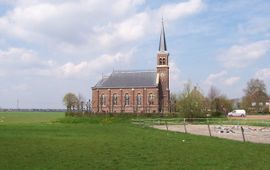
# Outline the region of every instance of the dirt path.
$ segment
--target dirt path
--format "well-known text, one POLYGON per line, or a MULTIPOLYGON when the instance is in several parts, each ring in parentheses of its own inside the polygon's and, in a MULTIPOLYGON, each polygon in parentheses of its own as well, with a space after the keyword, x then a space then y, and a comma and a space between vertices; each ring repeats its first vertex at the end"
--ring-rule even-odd
POLYGON ((248 116, 241 118, 243 117, 231 117, 231 119, 249 119, 264 120, 270 120, 270 115, 246 115, 248 116))
MULTIPOLYGON (((243 141, 243 135, 242 137, 241 127, 236 125, 210 125, 210 127, 211 135, 217 137, 229 139, 234 140, 243 141)), ((250 142, 257 143, 265 143, 270 144, 270 127, 266 127, 248 126, 242 126, 244 130, 245 140, 250 142)), ((207 125, 192 125, 188 124, 190 125, 186 125, 187 133, 199 135, 209 136, 209 130, 207 125)), ((185 130, 184 125, 168 125, 168 130, 172 131, 181 132, 185 132, 185 130)), ((164 125, 156 125, 152 127, 163 130, 167 130, 166 126, 164 125)))

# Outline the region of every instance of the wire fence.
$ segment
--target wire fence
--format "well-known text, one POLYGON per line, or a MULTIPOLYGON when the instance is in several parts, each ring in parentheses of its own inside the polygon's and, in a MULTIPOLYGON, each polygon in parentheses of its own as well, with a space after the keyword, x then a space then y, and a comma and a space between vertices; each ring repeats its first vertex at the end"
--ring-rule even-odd
POLYGON ((132 119, 133 123, 145 127, 151 127, 163 130, 194 134, 198 135, 202 135, 206 136, 223 138, 242 141, 244 142, 265 143, 270 143, 270 120, 262 120, 244 119, 246 118, 240 119, 214 118, 172 118, 168 119, 164 118, 158 118, 154 119, 132 119))

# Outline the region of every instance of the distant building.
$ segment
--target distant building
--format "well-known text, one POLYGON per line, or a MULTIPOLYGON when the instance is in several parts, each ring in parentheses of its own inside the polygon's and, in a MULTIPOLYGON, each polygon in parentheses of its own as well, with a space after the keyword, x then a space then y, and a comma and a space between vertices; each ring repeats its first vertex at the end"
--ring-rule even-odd
POLYGON ((159 49, 156 59, 157 61, 157 65, 156 70, 131 71, 114 71, 107 77, 103 77, 92 89, 92 106, 93 112, 99 113, 102 112, 117 112, 140 113, 165 112, 169 112, 170 93, 169 84, 169 54, 167 50, 165 34, 163 22, 160 36, 159 49))

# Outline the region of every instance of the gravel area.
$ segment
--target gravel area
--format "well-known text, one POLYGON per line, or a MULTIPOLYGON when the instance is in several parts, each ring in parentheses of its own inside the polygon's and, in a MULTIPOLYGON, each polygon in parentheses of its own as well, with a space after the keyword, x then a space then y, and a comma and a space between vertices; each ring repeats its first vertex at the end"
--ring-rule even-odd
MULTIPOLYGON (((233 125, 210 125, 209 128, 210 126, 211 135, 216 137, 229 139, 234 140, 243 141, 243 138, 241 130, 241 126, 233 125)), ((247 126, 242 126, 244 130, 244 132, 245 140, 249 142, 258 143, 263 143, 270 144, 270 127, 247 126)), ((210 136, 209 130, 207 125, 195 125, 187 124, 186 127, 187 133, 199 135, 210 136)), ((168 125, 168 130, 172 131, 181 132, 185 132, 185 128, 184 125, 168 125)), ((152 127, 163 130, 167 130, 166 126, 164 125, 155 125, 152 127)))

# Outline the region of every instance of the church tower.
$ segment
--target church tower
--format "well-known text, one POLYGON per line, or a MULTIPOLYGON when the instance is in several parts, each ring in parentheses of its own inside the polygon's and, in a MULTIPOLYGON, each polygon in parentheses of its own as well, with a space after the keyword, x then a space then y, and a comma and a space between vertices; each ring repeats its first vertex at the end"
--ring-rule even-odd
POLYGON ((159 81, 159 111, 162 112, 169 112, 170 93, 169 86, 169 53, 167 52, 167 48, 165 34, 163 20, 162 21, 162 25, 160 37, 159 48, 157 55, 157 74, 159 81))

